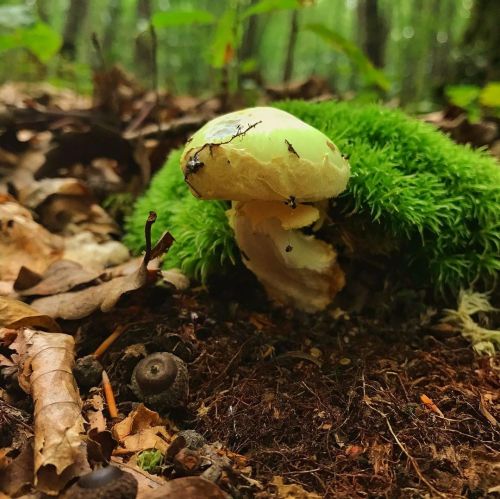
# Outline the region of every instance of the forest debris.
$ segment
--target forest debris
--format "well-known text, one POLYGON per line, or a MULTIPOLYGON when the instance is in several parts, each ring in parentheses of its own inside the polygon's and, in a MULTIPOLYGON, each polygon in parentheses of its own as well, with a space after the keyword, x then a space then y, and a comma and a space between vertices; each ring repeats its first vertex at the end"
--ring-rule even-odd
POLYGON ((69 480, 89 470, 86 458, 86 446, 83 440, 84 421, 81 415, 81 400, 72 373, 74 358, 74 339, 69 335, 58 333, 47 333, 25 328, 10 347, 18 352, 20 369, 19 376, 19 384, 26 392, 31 394, 34 402, 34 460, 35 484, 39 490, 51 495, 57 494, 69 480))
POLYGON ((210 481, 198 476, 186 476, 168 481, 162 486, 150 492, 144 496, 144 499, 175 499, 179 498, 188 499, 197 499, 201 498, 212 499, 225 499, 227 496, 218 486, 210 481))
POLYGON ((8 498, 13 497, 17 497, 28 491, 32 484, 33 480, 33 455, 32 440, 29 440, 21 450, 19 454, 3 468, 0 468, 0 499, 2 499, 2 492, 6 493, 8 498))
POLYGON ((128 249, 121 243, 117 241, 113 241, 99 242, 96 237, 91 232, 85 231, 68 238, 66 241, 64 252, 64 258, 68 260, 76 261, 86 268, 102 269, 126 262, 130 257, 128 249))
POLYGON ((11 298, 0 296, 0 327, 13 328, 29 327, 51 331, 60 331, 59 325, 49 316, 39 312, 23 302, 11 298))
POLYGON ((105 397, 108 409, 109 416, 113 419, 118 418, 118 412, 117 408, 114 394, 113 389, 108 376, 104 369, 102 372, 102 380, 103 390, 105 397))
POLYGON ((484 417, 490 422, 492 426, 496 427, 498 425, 498 421, 497 420, 489 410, 487 406, 486 397, 483 393, 480 393, 480 399, 479 408, 484 417))
POLYGON ((493 312, 498 310, 489 303, 488 294, 461 289, 458 298, 458 306, 456 310, 448 309, 444 310, 445 314, 442 320, 444 322, 449 322, 459 327, 463 336, 467 339, 472 342, 474 350, 480 354, 494 355, 496 348, 500 348, 500 330, 493 330, 482 327, 472 319, 472 315, 481 312, 493 312))
POLYGON ((56 235, 52 234, 34 221, 30 212, 17 203, 7 201, 0 204, 0 252, 3 256, 0 260, 0 280, 14 280, 17 276, 21 267, 24 266, 35 272, 42 272, 52 263, 61 257, 63 250, 63 239, 56 235))
POLYGON ((428 409, 437 414, 441 417, 444 417, 444 415, 437 405, 428 396, 424 394, 421 394, 420 397, 421 402, 425 405, 428 409))
POLYGON ((151 226, 157 218, 155 213, 148 218, 146 226, 147 249, 140 265, 133 274, 115 278, 107 282, 78 291, 70 292, 38 299, 31 303, 34 308, 52 317, 70 320, 80 319, 99 309, 103 312, 108 312, 113 308, 123 294, 139 289, 146 284, 148 275, 147 267, 150 260, 156 258, 168 250, 174 240, 170 233, 166 232, 151 250, 150 235, 151 226))
MULTIPOLYGON (((37 284, 26 289, 18 290, 18 295, 23 296, 43 296, 52 295, 68 291, 78 286, 89 283, 96 280, 102 275, 102 271, 96 270, 86 270, 80 264, 75 261, 65 260, 58 260, 49 266, 45 272, 40 276, 40 280, 37 284)), ((16 283, 13 288, 16 289, 16 283)))
POLYGON ((321 499, 322 496, 314 493, 308 492, 299 484, 285 484, 283 477, 279 476, 274 476, 270 484, 276 488, 276 495, 277 499, 321 499))
POLYGON ((173 438, 173 434, 168 431, 159 414, 146 408, 143 404, 139 404, 124 420, 114 425, 112 429, 112 433, 115 439, 121 444, 122 448, 128 452, 132 453, 154 448, 159 450, 164 454, 173 438))

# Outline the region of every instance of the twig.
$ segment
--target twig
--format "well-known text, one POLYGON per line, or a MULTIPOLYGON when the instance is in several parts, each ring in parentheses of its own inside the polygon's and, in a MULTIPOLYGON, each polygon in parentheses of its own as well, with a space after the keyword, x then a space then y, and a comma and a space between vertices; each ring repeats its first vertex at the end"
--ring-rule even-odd
POLYGON ((406 456, 413 467, 417 475, 422 482, 433 492, 441 497, 447 497, 447 496, 434 487, 424 476, 421 471, 419 467, 417 462, 414 457, 410 455, 406 448, 398 438, 393 429, 387 416, 384 415, 388 428, 393 437, 398 445, 402 451, 406 456))
POLYGON ((114 395, 112 387, 108 376, 105 370, 103 370, 102 375, 102 379, 103 389, 106 401, 108 408, 108 412, 111 418, 114 419, 118 417, 118 412, 114 395))
POLYGON ((109 348, 122 334, 127 328, 126 326, 122 325, 118 325, 113 331, 99 346, 95 351, 93 355, 97 358, 100 358, 109 348))

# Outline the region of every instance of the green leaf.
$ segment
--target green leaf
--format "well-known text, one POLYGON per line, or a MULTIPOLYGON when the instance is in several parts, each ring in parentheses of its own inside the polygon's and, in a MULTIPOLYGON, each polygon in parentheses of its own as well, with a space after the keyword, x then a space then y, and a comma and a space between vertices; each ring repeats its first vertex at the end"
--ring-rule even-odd
POLYGON ((0 52, 16 48, 22 48, 27 50, 39 59, 43 63, 47 63, 52 57, 58 53, 62 43, 62 36, 48 25, 42 22, 39 22, 33 26, 24 28, 19 28, 15 31, 7 35, 0 36, 0 52))
POLYGON ((500 82, 489 82, 481 91, 479 97, 480 102, 483 106, 495 108, 493 107, 500 107, 500 82))
POLYGON ((342 53, 347 56, 363 75, 367 80, 384 90, 388 90, 390 86, 390 82, 382 71, 376 69, 360 48, 355 44, 348 40, 338 33, 321 24, 311 24, 304 27, 308 30, 316 34, 332 48, 336 51, 342 53))
POLYGON ((235 48, 237 41, 237 36, 236 27, 237 13, 235 9, 228 8, 223 14, 217 23, 217 24, 214 36, 210 49, 210 63, 213 68, 222 68, 225 64, 225 55, 228 46, 235 48))
POLYGON ((471 104, 479 97, 481 90, 478 86, 470 85, 455 85, 451 86, 447 86, 445 89, 445 93, 450 102, 458 107, 465 108, 471 104))
POLYGON ((301 4, 299 0, 260 0, 260 1, 244 10, 241 17, 245 19, 251 16, 260 14, 269 13, 276 10, 291 9, 296 9, 301 7, 301 4))
POLYGON ((26 5, 6 5, 4 6, 0 6, 0 27, 13 29, 31 25, 36 21, 31 8, 26 5))
POLYGON ((155 28, 162 28, 176 26, 203 24, 213 24, 216 20, 215 16, 210 12, 205 10, 199 10, 171 10, 163 12, 158 12, 153 15, 151 20, 152 24, 155 28))

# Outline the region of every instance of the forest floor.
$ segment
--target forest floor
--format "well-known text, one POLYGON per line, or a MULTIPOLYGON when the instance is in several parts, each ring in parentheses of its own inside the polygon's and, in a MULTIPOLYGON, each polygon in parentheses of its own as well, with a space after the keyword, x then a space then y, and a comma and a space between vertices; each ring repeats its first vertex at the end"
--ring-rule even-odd
MULTIPOLYGON (((66 91, 10 84, 0 88, 0 293, 17 299, 0 303, 0 491, 9 496, 41 497, 41 474, 44 464, 32 458, 39 428, 33 409, 54 391, 50 385, 37 392, 32 379, 25 383, 27 355, 33 373, 37 369, 29 346, 19 347, 20 337, 28 331, 61 331, 74 337, 85 434, 85 458, 93 467, 110 462, 135 475, 139 483, 138 497, 145 498, 169 479, 195 475, 207 478, 234 498, 399 497, 494 497, 500 495, 500 358, 477 355, 455 326, 442 322, 444 303, 436 301, 428 290, 387 289, 377 282, 377 301, 369 299, 360 312, 336 308, 312 316, 289 309, 270 307, 256 280, 241 268, 213 280, 208 287, 187 284, 180 274, 160 276, 152 270, 136 285, 127 280, 141 264, 141 259, 115 261, 117 270, 95 270, 98 263, 110 265, 111 255, 100 256, 97 247, 119 239, 124 213, 172 148, 180 146, 195 129, 223 108, 220 99, 165 96, 143 91, 117 69, 96 76, 94 102, 66 91), (188 363, 189 396, 182 408, 158 415, 141 407, 129 384, 132 372, 139 359, 158 351, 170 351, 188 363), (113 417, 99 380, 92 382, 92 367, 81 360, 93 354, 108 374, 117 400, 118 417, 113 417), (47 278, 46 268, 70 256, 78 260, 80 267, 55 273, 56 283, 47 278), (192 447, 175 436, 189 428, 204 436, 204 445, 192 447), (111 281, 116 299, 105 313, 100 310, 104 299, 97 288, 111 281), (163 460, 148 468, 139 457, 153 446, 164 452, 163 460), (41 295, 49 300, 59 323, 34 310, 41 295), (63 292, 70 295, 68 313, 58 309, 63 292), (125 421, 140 428, 123 435, 119 425, 125 421), (115 341, 99 347, 114 332, 115 341), (82 233, 91 233, 91 241, 80 239, 82 233), (21 308, 18 299, 34 307, 21 308)), ((466 141, 471 124, 457 118, 457 109, 431 117, 460 141, 466 141)), ((44 492, 59 493, 69 481, 49 480, 44 492)), ((499 144, 474 127, 476 145, 499 144)), ((493 328, 500 325, 499 313, 478 318, 493 328)), ((72 457, 61 467, 73 467, 72 457)), ((192 497, 183 494, 164 497, 192 497)))

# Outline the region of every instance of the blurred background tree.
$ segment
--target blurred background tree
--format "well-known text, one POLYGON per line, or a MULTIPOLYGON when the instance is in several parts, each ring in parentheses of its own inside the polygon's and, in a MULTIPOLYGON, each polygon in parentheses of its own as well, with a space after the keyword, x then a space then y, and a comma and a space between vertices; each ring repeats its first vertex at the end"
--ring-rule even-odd
POLYGON ((91 90, 91 69, 99 60, 90 40, 93 32, 97 35, 106 64, 118 63, 148 86, 153 87, 152 24, 157 38, 156 56, 160 86, 174 92, 198 95, 213 94, 226 84, 233 91, 267 85, 281 85, 315 75, 326 79, 331 89, 342 97, 354 95, 390 99, 414 111, 428 111, 442 99, 448 84, 469 83, 481 88, 493 80, 500 80, 500 31, 498 27, 500 4, 498 0, 59 0, 0 0, 0 80, 47 81, 86 92, 91 90))

